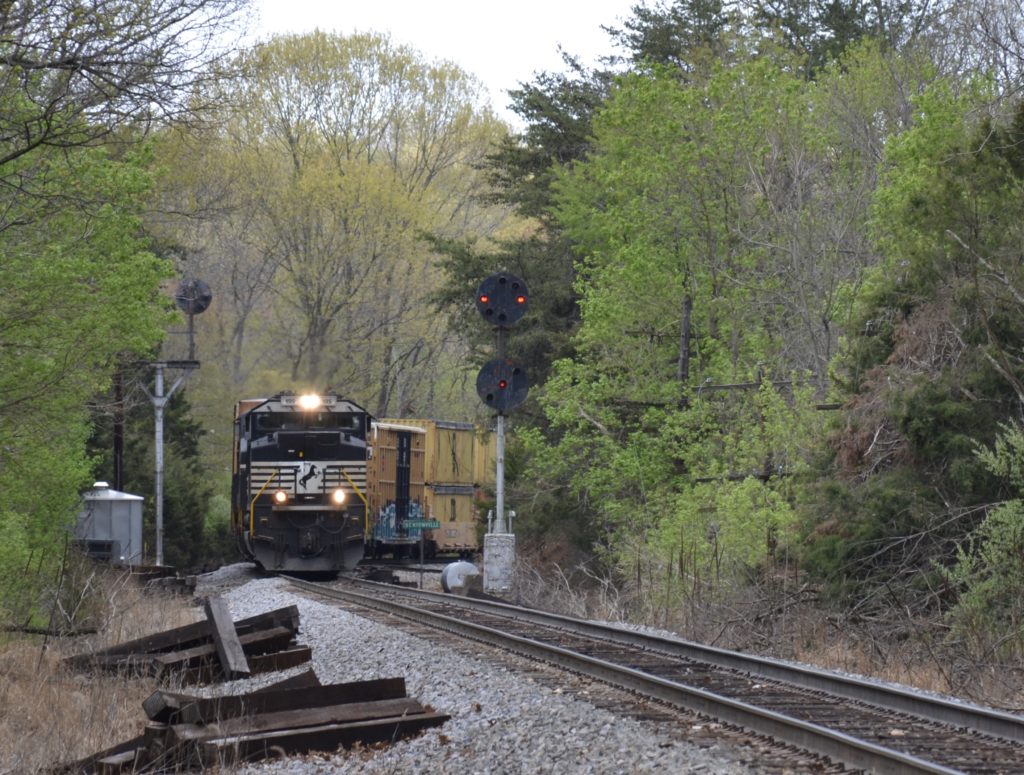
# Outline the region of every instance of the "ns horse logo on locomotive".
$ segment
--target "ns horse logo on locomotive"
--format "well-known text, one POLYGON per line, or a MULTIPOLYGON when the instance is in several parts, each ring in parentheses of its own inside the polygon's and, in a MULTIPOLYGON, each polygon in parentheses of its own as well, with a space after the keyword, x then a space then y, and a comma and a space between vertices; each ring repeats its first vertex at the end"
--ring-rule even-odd
POLYGON ((285 392, 271 398, 242 400, 236 406, 234 426, 234 458, 232 488, 232 522, 242 555, 270 571, 329 573, 353 569, 363 556, 367 522, 366 484, 367 466, 367 431, 372 417, 359 405, 334 395, 297 395, 285 392))

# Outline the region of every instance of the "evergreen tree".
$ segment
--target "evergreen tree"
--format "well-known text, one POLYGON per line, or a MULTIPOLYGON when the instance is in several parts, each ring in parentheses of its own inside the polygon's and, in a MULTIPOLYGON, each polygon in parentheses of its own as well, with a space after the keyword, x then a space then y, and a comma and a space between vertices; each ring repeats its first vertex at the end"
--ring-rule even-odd
MULTIPOLYGON (((164 495, 163 510, 165 563, 181 569, 191 569, 210 561, 223 559, 223 545, 207 546, 204 525, 214 484, 208 478, 209 466, 202 465, 200 445, 203 429, 190 415, 191 406, 186 389, 179 389, 170 398, 164 411, 164 495)), ((155 550, 155 414, 150 398, 139 388, 129 392, 128 399, 119 407, 110 395, 99 402, 94 413, 93 433, 89 443, 98 476, 112 483, 114 479, 113 439, 119 414, 123 414, 124 451, 123 490, 144 496, 144 537, 147 557, 152 561, 155 550)), ((147 382, 151 394, 154 388, 150 369, 144 367, 134 376, 147 382)))
POLYGON ((887 146, 887 173, 875 201, 875 231, 885 261, 866 278, 846 353, 837 372, 849 396, 844 425, 831 439, 833 467, 813 503, 809 563, 840 592, 855 596, 863 604, 891 604, 895 594, 901 603, 916 609, 936 608, 948 590, 934 566, 953 562, 958 544, 980 524, 989 505, 1004 500, 1009 492, 975 451, 994 442, 1003 423, 1024 413, 1024 361, 1019 354, 1024 343, 1024 278, 1019 259, 1024 232, 1016 215, 1024 204, 1024 112, 1019 108, 1010 121, 980 120, 974 107, 987 95, 970 93, 957 97, 941 82, 918 101, 918 125, 887 146))
POLYGON ((777 31, 785 45, 800 56, 806 57, 807 73, 815 75, 859 41, 869 38, 879 43, 890 52, 902 52, 919 41, 934 35, 950 4, 926 2, 919 0, 882 0, 875 2, 860 0, 750 0, 749 9, 752 20, 759 26, 777 31))

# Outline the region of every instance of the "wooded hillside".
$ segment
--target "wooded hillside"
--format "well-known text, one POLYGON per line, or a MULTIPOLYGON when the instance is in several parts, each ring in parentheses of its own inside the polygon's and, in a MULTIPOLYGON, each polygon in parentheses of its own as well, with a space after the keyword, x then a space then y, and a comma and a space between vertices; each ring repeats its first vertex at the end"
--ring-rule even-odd
POLYGON ((178 278, 209 282, 215 302, 196 322, 199 368, 175 403, 174 492, 168 527, 184 537, 169 560, 196 564, 223 551, 231 406, 238 398, 286 389, 335 389, 381 416, 485 417, 471 386, 491 340, 473 313, 473 289, 492 270, 506 268, 531 285, 531 310, 508 344, 532 376, 530 400, 514 417, 510 470, 521 548, 536 562, 557 561, 571 583, 615 590, 636 617, 686 625, 754 600, 782 610, 810 596, 846 621, 876 622, 894 638, 918 636, 985 661, 1018 658, 1024 645, 1024 478, 1024 274, 1019 213, 1024 197, 1023 9, 1019 1, 777 3, 694 0, 638 5, 620 28, 609 28, 609 58, 595 71, 567 57, 564 73, 544 73, 510 95, 525 128, 516 134, 496 118, 474 76, 379 33, 285 35, 242 49, 227 34, 242 6, 230 0, 169 3, 12 3, 0 21, 0 491, 0 607, 11 621, 39 615, 44 585, 64 557, 64 531, 83 485, 108 475, 114 414, 130 417, 126 486, 152 498, 146 361, 186 356, 183 322, 170 300, 178 278))

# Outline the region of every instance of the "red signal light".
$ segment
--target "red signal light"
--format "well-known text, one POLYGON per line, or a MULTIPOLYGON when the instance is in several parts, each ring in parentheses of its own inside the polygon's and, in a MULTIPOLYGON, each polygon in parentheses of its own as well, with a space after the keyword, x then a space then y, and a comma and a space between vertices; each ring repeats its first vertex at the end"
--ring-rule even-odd
MULTIPOLYGON (((524 370, 505 358, 498 358, 487 362, 481 369, 477 377, 476 386, 478 396, 487 406, 501 414, 523 402, 528 392, 528 381, 524 370)), ((513 297, 507 297, 507 301, 511 302, 513 297)))
MULTIPOLYGON (((528 287, 522 280, 505 272, 497 272, 484 279, 476 289, 475 305, 479 314, 490 324, 500 329, 507 329, 519 321, 531 306, 528 287)), ((490 387, 497 389, 495 381, 490 387)))

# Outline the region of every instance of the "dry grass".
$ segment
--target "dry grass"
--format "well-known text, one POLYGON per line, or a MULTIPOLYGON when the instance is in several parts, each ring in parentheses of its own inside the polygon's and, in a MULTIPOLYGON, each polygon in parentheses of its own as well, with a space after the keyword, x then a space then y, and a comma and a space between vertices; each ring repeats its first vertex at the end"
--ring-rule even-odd
POLYGON ((1024 665, 978 661, 944 638, 945 631, 939 621, 908 620, 902 612, 895 611, 883 621, 848 620, 822 608, 812 590, 793 581, 738 585, 731 589, 720 587, 711 595, 664 598, 637 594, 632 585, 600 578, 578 567, 567 571, 553 564, 544 573, 521 562, 516 573, 517 594, 520 602, 567 615, 600 620, 619 621, 670 631, 685 639, 760 655, 790 660, 916 687, 1018 712, 1024 711, 1024 665))
POLYGON ((91 581, 89 609, 102 616, 100 632, 91 637, 48 639, 38 636, 0 636, 0 775, 37 773, 55 764, 83 758, 141 733, 145 725, 141 703, 157 686, 154 678, 99 674, 92 676, 70 673, 59 664, 63 658, 197 620, 200 616, 187 600, 146 594, 123 574, 98 571, 91 581))
POLYGON ((842 632, 837 631, 808 643, 794 657, 800 661, 824 667, 868 676, 956 697, 1018 713, 1024 711, 1024 670, 1020 664, 1000 663, 986 663, 969 657, 954 646, 933 646, 923 630, 921 636, 895 640, 872 636, 869 626, 842 632))

